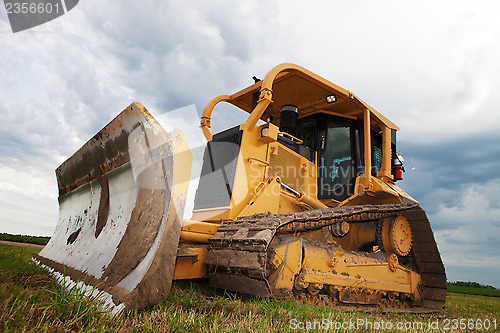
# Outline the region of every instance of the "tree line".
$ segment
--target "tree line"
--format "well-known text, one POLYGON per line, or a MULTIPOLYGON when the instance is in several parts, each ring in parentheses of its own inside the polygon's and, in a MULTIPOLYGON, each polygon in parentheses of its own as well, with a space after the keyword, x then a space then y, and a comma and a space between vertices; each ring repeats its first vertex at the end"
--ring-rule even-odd
POLYGON ((496 289, 496 288, 490 285, 484 285, 476 282, 472 282, 466 281, 468 282, 462 281, 458 281, 454 282, 448 282, 449 285, 461 286, 466 287, 480 288, 487 289, 496 289))
POLYGON ((40 236, 18 235, 14 235, 6 233, 0 233, 0 240, 15 242, 42 245, 46 245, 51 237, 44 236, 40 236))

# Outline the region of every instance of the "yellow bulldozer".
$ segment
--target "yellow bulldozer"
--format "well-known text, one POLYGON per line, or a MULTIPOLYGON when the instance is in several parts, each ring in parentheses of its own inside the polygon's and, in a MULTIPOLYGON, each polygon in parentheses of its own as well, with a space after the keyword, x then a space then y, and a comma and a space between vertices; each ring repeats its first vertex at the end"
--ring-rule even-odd
POLYGON ((50 241, 37 257, 40 264, 46 267, 68 288, 83 288, 90 297, 100 298, 103 305, 116 312, 153 305, 168 297, 173 280, 207 278, 214 288, 264 297, 289 298, 304 303, 331 306, 351 306, 423 313, 442 310, 446 295, 446 275, 428 219, 416 201, 395 184, 402 178, 402 158, 396 149, 396 125, 352 93, 297 65, 281 64, 269 71, 265 78, 234 94, 215 97, 203 109, 200 126, 207 141, 191 218, 183 218, 193 156, 182 132, 178 130, 166 131, 140 103, 134 102, 93 137, 56 170, 59 192, 59 222, 50 241), (212 112, 219 103, 228 103, 248 113, 247 121, 217 134, 210 129, 212 112))

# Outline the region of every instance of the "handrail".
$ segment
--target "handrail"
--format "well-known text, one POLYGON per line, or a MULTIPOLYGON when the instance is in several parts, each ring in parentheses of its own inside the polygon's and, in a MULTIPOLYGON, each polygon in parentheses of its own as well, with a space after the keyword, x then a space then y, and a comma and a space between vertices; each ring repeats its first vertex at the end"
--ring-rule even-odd
POLYGON ((278 135, 287 136, 293 140, 291 141, 296 141, 296 143, 300 145, 300 144, 304 143, 302 142, 304 141, 286 132, 278 132, 278 135))
POLYGON ((255 157, 251 157, 247 158, 247 161, 250 162, 255 161, 260 163, 264 165, 262 166, 269 166, 269 163, 268 162, 255 157))
POLYGON ((221 95, 214 98, 207 103, 203 111, 200 123, 200 126, 205 137, 207 141, 211 141, 213 137, 214 133, 211 129, 211 115, 214 108, 219 102, 226 101, 230 99, 231 95, 221 95))

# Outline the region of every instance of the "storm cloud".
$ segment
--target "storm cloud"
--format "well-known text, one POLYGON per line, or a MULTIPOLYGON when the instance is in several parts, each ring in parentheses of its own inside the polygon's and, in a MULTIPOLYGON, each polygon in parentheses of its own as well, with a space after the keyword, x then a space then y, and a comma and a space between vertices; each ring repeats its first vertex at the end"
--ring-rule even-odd
MULTIPOLYGON (((141 2, 127 0, 119 3, 85 0, 65 15, 46 24, 13 35, 5 11, 0 8, 0 232, 51 235, 57 221, 57 190, 54 169, 75 151, 132 101, 139 101, 152 111, 161 113, 191 105, 199 114, 210 97, 237 91, 251 84, 254 75, 261 78, 278 63, 294 62, 353 92, 400 126, 398 148, 405 156, 405 180, 398 184, 418 200, 429 215, 450 280, 474 280, 500 287, 500 229, 500 112, 500 95, 495 92, 500 85, 500 27, 497 16, 500 6, 497 1, 425 1, 413 4, 396 1, 375 2, 371 1, 341 2, 270 1, 240 2, 155 1, 141 2)), ((243 114, 236 114, 230 109, 221 108, 214 111, 213 126, 217 132, 243 120, 243 114)))

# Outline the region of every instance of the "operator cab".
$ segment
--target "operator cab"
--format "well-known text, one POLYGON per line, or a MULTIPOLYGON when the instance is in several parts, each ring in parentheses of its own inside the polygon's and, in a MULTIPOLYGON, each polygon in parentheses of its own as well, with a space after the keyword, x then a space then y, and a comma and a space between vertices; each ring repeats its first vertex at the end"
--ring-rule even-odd
POLYGON ((297 126, 297 137, 303 141, 303 145, 315 151, 317 156, 318 199, 333 199, 338 201, 342 201, 354 194, 355 178, 358 176, 356 172, 362 164, 356 151, 356 137, 358 137, 355 121, 320 113, 299 120, 297 126))
MULTIPOLYGON (((342 201, 353 195, 356 175, 361 166, 360 153, 356 154, 356 147, 360 143, 355 139, 359 136, 356 121, 321 113, 312 115, 293 121, 293 115, 298 115, 298 110, 290 115, 290 110, 294 110, 293 106, 285 106, 280 115, 280 131, 296 137, 301 141, 288 142, 287 146, 317 164, 318 190, 318 199, 332 199, 342 201)), ((282 144, 289 140, 280 139, 282 144)))
MULTIPOLYGON (((363 148, 363 124, 360 120, 341 117, 321 112, 297 119, 295 125, 284 117, 283 111, 280 118, 288 124, 280 127, 280 131, 289 133, 299 139, 300 145, 296 141, 292 146, 289 141, 288 147, 317 164, 318 190, 318 199, 333 199, 337 201, 343 201, 354 194, 356 178, 364 173, 363 148)), ((382 139, 380 133, 372 131, 371 135, 372 149, 372 175, 376 176, 382 165, 382 139)), ((281 139, 282 143, 288 141, 281 139)))
MULTIPOLYGON (((204 109, 200 125, 208 141, 215 137, 210 127, 210 117, 214 106, 221 101, 227 102, 249 113, 249 117, 239 128, 249 132, 255 128, 259 120, 269 124, 267 134, 262 134, 262 141, 272 146, 267 157, 259 156, 260 160, 268 159, 264 179, 277 176, 298 193, 302 191, 323 201, 333 200, 339 203, 362 193, 362 189, 370 189, 370 195, 377 192, 387 196, 389 201, 402 195, 403 191, 392 186, 394 182, 401 179, 402 161, 396 154, 396 132, 399 128, 391 121, 350 92, 299 66, 292 64, 281 64, 272 69, 264 79, 231 95, 221 95, 210 101, 204 109), (287 175, 286 172, 278 172, 279 166, 293 167, 296 163, 304 172, 287 175), (291 150, 316 166, 309 165, 302 160, 293 158, 293 154, 282 153, 291 150), (271 124, 279 129, 277 134, 270 135, 271 124), (289 149, 280 149, 273 140, 289 149), (308 168, 316 168, 317 172, 310 173, 308 168)), ((370 201, 365 199, 356 201, 362 203, 370 201)), ((261 129, 267 128, 264 123, 261 129)))

